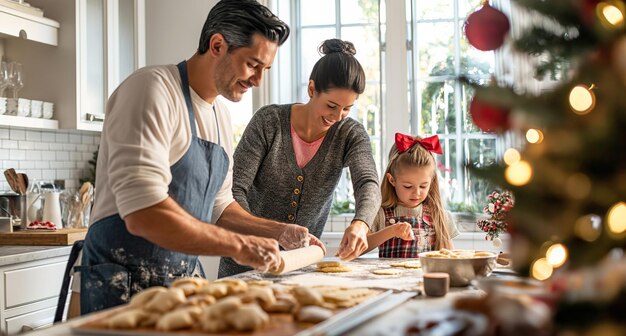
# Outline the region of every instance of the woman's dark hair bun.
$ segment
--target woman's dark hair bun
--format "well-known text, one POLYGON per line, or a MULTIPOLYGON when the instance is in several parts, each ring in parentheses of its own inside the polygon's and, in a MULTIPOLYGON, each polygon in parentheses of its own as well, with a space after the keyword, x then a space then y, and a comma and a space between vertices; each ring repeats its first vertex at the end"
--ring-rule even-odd
POLYGON ((352 55, 356 55, 356 50, 354 46, 351 42, 338 39, 328 39, 321 44, 319 48, 319 52, 324 55, 337 52, 352 55))

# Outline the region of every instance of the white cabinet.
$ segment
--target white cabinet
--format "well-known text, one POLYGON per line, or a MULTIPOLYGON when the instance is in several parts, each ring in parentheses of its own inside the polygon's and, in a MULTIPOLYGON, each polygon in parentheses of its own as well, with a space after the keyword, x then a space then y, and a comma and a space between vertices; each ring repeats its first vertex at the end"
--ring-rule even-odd
POLYGON ((51 47, 14 38, 6 39, 4 51, 8 58, 22 62, 25 70, 25 85, 21 93, 24 97, 35 97, 40 100, 55 102, 54 118, 58 120, 60 128, 69 129, 100 131, 103 123, 93 119, 104 115, 106 101, 118 84, 133 71, 145 65, 145 0, 28 0, 32 5, 43 9, 46 17, 58 21, 60 25, 57 47, 51 47))
POLYGON ((42 43, 57 46, 57 35, 59 26, 58 22, 44 17, 40 17, 17 10, 12 8, 6 7, 0 5, 0 37, 7 37, 5 38, 17 37, 42 43))
POLYGON ((68 256, 66 255, 33 261, 0 266, 0 275, 2 279, 0 283, 0 316, 2 323, 0 327, 0 332, 11 335, 26 330, 38 329, 52 324, 68 256))

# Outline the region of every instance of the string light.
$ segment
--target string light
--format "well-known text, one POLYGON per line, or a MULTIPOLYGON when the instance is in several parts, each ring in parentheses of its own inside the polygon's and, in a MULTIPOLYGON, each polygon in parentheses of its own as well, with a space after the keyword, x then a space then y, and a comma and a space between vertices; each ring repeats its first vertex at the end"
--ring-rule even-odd
POLYGON ((625 16, 624 13, 626 8, 622 2, 616 1, 605 1, 598 4, 596 8, 596 13, 602 24, 609 28, 620 28, 624 26, 624 20, 625 16))
POLYGON ((572 109, 576 114, 583 115, 589 113, 595 106, 595 95, 592 90, 594 86, 588 87, 584 85, 577 85, 570 91, 569 98, 569 102, 572 109))
POLYGON ((626 230, 626 202, 619 202, 612 206, 609 211, 607 215, 607 226, 610 232, 618 235, 624 233, 626 230))
POLYGON ((553 268, 551 264, 544 258, 540 258, 533 263, 531 267, 531 274, 535 279, 543 281, 543 280, 549 279, 553 272, 553 268))
POLYGON ((508 182, 512 185, 517 186, 521 186, 527 184, 531 179, 533 174, 533 170, 531 166, 528 162, 523 160, 519 160, 519 161, 512 164, 506 168, 505 173, 505 177, 508 182))
POLYGON ((568 252, 565 246, 561 244, 554 244, 548 248, 546 254, 546 258, 549 264, 551 264, 555 269, 563 265, 567 259, 568 255, 568 252))
POLYGON ((505 164, 510 165, 511 165, 519 161, 520 161, 521 157, 520 152, 513 148, 508 148, 504 153, 503 157, 505 164))
POLYGON ((526 133, 526 138, 529 143, 536 144, 541 143, 543 140, 543 133, 540 131, 536 129, 529 129, 526 133))

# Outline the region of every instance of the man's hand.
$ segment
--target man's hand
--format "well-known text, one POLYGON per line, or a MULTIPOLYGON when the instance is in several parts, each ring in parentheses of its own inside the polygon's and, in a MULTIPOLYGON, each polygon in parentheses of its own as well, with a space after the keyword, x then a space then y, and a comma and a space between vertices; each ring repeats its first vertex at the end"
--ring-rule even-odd
POLYGON ((415 236, 413 232, 411 224, 410 224, 406 222, 402 222, 393 225, 395 237, 400 238, 403 240, 408 241, 415 240, 415 236))
POLYGON ((367 237, 367 233, 369 232, 369 228, 365 222, 358 220, 354 220, 351 224, 345 231, 336 256, 343 260, 351 260, 356 258, 366 251, 368 246, 367 237))
POLYGON ((281 259, 279 253, 279 247, 277 241, 273 239, 251 236, 240 235, 241 239, 241 243, 240 249, 237 254, 231 257, 239 264, 249 266, 260 272, 265 272, 276 269, 280 266, 281 259))
POLYGON ((310 242, 310 236, 309 232, 307 228, 299 225, 293 224, 286 224, 285 228, 281 234, 278 239, 278 244, 286 250, 290 250, 302 247, 308 246, 310 242))

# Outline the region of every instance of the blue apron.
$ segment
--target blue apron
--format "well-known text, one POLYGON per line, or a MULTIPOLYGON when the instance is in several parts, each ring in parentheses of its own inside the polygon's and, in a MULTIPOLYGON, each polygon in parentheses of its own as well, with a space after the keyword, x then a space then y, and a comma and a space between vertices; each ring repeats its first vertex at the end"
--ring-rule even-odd
MULTIPOLYGON (((81 315, 126 303, 135 293, 152 286, 167 286, 175 279, 182 276, 204 275, 197 256, 171 251, 160 247, 142 238, 129 233, 124 221, 118 214, 98 220, 90 226, 84 244, 82 262, 76 269, 81 272, 81 315)), ((190 147, 180 160, 170 167, 172 177, 168 193, 178 204, 197 219, 206 222, 210 220, 216 196, 224 181, 228 170, 229 160, 225 151, 220 145, 198 138, 188 81, 186 62, 184 61, 177 65, 181 76, 181 84, 186 102, 192 134, 190 147)))

